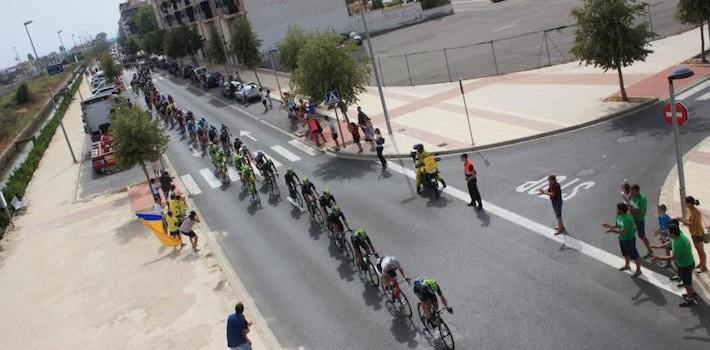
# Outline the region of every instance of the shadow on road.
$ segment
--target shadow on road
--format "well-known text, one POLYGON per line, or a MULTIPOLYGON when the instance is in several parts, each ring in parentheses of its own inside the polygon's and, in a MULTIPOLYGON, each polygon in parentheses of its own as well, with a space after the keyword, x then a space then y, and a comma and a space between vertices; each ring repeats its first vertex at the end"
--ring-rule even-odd
POLYGON ((419 343, 416 339, 418 331, 412 319, 407 317, 400 317, 392 319, 392 325, 390 329, 394 337, 398 342, 403 344, 407 344, 408 347, 413 348, 417 347, 419 343))

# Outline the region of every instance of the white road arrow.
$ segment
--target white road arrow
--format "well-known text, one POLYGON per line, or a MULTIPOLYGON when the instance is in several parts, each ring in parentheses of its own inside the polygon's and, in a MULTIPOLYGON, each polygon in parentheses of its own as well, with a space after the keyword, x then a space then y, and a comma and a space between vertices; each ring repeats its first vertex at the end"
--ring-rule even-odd
POLYGON ((250 139, 255 142, 258 140, 252 136, 251 137, 251 132, 249 131, 240 130, 240 137, 246 137, 250 139))

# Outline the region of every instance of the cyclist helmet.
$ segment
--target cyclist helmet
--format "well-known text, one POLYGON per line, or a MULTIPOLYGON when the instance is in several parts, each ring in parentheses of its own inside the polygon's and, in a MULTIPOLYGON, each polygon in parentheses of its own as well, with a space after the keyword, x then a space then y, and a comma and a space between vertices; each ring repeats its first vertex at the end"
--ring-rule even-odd
POLYGON ((363 238, 367 236, 367 235, 366 231, 362 228, 358 228, 360 229, 355 230, 355 235, 359 237, 359 238, 363 238))
POLYGON ((264 155, 263 151, 259 150, 256 152, 256 156, 259 157, 263 157, 264 155))
POLYGON ((302 180, 303 184, 309 184, 310 182, 309 178, 308 177, 304 177, 302 180))
POLYGON ((289 167, 286 172, 288 174, 293 174, 294 172, 293 168, 289 167))
POLYGON ((328 189, 324 189, 322 192, 322 196, 327 197, 331 194, 330 193, 328 189))
POLYGON ((420 152, 421 152, 425 149, 424 148, 423 144, 419 143, 414 145, 414 149, 420 152))

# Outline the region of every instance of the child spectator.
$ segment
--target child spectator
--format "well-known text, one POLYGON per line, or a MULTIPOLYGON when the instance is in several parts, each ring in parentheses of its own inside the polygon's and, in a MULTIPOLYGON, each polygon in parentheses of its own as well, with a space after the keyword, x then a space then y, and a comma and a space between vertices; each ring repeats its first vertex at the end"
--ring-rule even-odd
MULTIPOLYGON (((655 236, 661 241, 661 245, 665 245, 669 240, 669 226, 668 226, 671 221, 671 217, 667 213, 667 208, 665 204, 660 204, 657 208, 657 217, 658 227, 655 232, 655 236)), ((672 264, 668 261, 664 264, 666 268, 672 268, 672 264)), ((666 255, 670 255, 670 247, 666 245, 666 255)))

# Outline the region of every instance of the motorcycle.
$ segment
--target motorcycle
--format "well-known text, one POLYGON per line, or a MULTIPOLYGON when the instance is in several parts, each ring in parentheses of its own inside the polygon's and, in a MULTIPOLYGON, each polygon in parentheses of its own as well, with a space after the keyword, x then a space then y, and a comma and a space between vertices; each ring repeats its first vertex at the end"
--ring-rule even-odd
POLYGON ((421 171, 421 184, 424 188, 432 190, 436 199, 440 198, 439 179, 439 173, 438 168, 436 165, 441 159, 432 155, 428 157, 423 162, 417 161, 417 151, 413 150, 410 154, 415 166, 415 171, 421 171))

